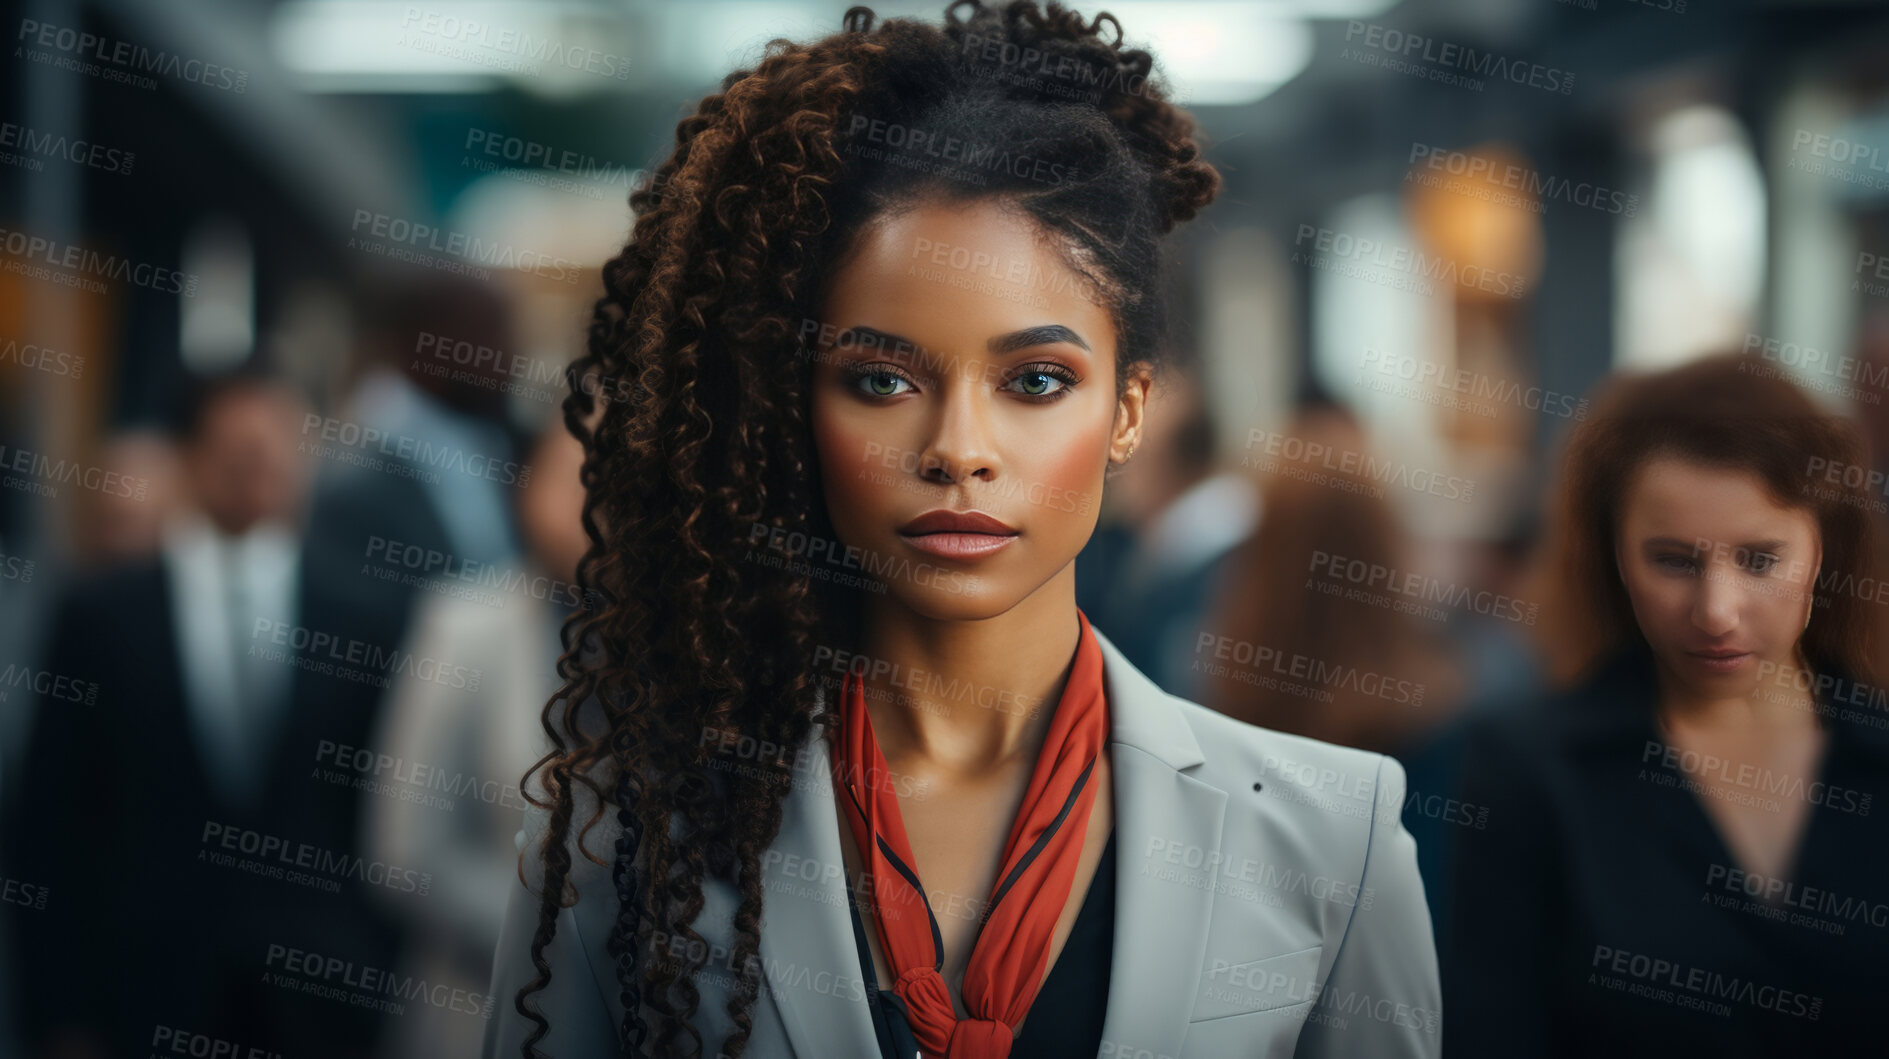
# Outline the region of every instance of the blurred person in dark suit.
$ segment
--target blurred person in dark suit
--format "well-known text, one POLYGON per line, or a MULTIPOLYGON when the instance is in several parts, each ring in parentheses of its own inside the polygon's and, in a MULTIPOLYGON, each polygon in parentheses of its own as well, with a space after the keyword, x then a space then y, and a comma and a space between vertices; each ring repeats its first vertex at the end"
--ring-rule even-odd
POLYGON ((43 881, 51 896, 43 911, 9 906, 23 959, 16 962, 24 1034, 38 1055, 130 1056, 146 1054, 163 1033, 200 1033, 274 1051, 355 1055, 378 1029, 373 1014, 270 982, 275 946, 319 946, 364 966, 390 962, 392 935, 363 892, 366 868, 356 871, 351 807, 310 796, 308 733, 367 717, 375 685, 338 669, 308 633, 344 626, 360 601, 310 576, 299 533, 309 471, 296 439, 306 405, 288 388, 247 372, 207 382, 189 412, 181 444, 188 499, 165 525, 159 555, 106 568, 76 582, 57 606, 34 687, 41 695, 9 829, 9 865, 43 881))
POLYGON ((1487 808, 1487 827, 1459 835, 1443 961, 1450 1054, 1469 1056, 1881 1055, 1880 979, 1889 944, 1889 829, 1873 799, 1889 779, 1889 707, 1873 645, 1885 600, 1866 486, 1825 471, 1866 461, 1859 431, 1821 410, 1763 359, 1732 354, 1608 383, 1570 439, 1546 549, 1556 595, 1544 601, 1539 631, 1554 691, 1542 699, 1478 716, 1467 734, 1460 799, 1487 808))
MULTIPOLYGON (((1413 548, 1394 511, 1365 475, 1320 464, 1317 480, 1291 473, 1299 465, 1283 459, 1261 472, 1265 518, 1256 533, 1236 549, 1190 652, 1203 703, 1249 723, 1400 757, 1453 710, 1460 683, 1434 630, 1419 616, 1321 591, 1307 582, 1319 551, 1389 570, 1412 570, 1413 548)), ((1369 441, 1350 413, 1332 404, 1303 409, 1284 430, 1284 435, 1324 451, 1362 456, 1370 451, 1369 441)))
MULTIPOLYGON (((88 571, 152 558, 162 546, 165 526, 181 500, 184 489, 181 461, 173 440, 161 429, 143 427, 126 430, 106 439, 89 462, 112 487, 75 491, 76 507, 71 513, 73 563, 88 571)), ((18 553, 21 537, 0 536, 0 577, 7 606, 0 608, 0 664, 25 663, 37 656, 47 623, 43 612, 57 586, 35 581, 41 563, 34 557, 18 553)), ((7 791, 17 768, 33 706, 32 695, 23 695, 8 705, 0 697, 0 791, 7 791)))
MULTIPOLYGON (((518 786, 525 771, 552 747, 540 724, 539 710, 560 685, 557 669, 563 623, 584 601, 576 582, 577 566, 589 544, 583 528, 582 446, 559 418, 552 420, 531 453, 532 480, 517 496, 529 558, 505 573, 515 588, 469 594, 445 590, 424 595, 416 610, 407 651, 418 658, 456 656, 480 660, 478 687, 465 688, 409 677, 393 686, 369 746, 404 764, 413 780, 369 804, 365 831, 375 860, 423 868, 436 880, 428 901, 404 903, 397 894, 385 894, 391 911, 405 911, 411 925, 401 964, 404 973, 480 995, 488 983, 516 865, 515 837, 525 808, 518 786)), ((383 1044, 387 1059, 456 1059, 478 1053, 486 1023, 464 1011, 419 1009, 400 1021, 383 1044)))
POLYGON ((1108 510, 1077 564, 1077 599, 1082 608, 1136 666, 1168 692, 1189 697, 1197 690, 1191 668, 1193 640, 1216 584, 1222 579, 1233 547, 1252 532, 1259 519, 1260 501, 1247 476, 1233 469, 1215 471, 1214 423, 1192 375, 1178 370, 1151 397, 1147 431, 1135 457, 1110 479, 1108 510))
POLYGON ((232 960, 252 996, 238 1006, 267 1047, 306 1049, 318 1054, 369 1055, 387 1024, 430 1007, 430 1000, 388 993, 427 985, 396 974, 404 916, 379 898, 383 890, 410 904, 428 901, 434 880, 427 871, 374 859, 362 829, 380 773, 354 769, 356 751, 369 745, 389 687, 411 674, 463 687, 479 678, 465 652, 422 657, 405 650, 416 595, 428 577, 507 563, 517 556, 509 494, 528 480, 530 469, 516 461, 504 414, 501 353, 510 356, 510 311, 501 294, 486 285, 458 277, 394 275, 378 281, 368 296, 367 367, 336 416, 304 409, 290 428, 292 447, 315 465, 299 552, 301 606, 254 629, 254 647, 296 673, 280 739, 272 834, 341 868, 338 891, 281 883, 232 960))
MULTIPOLYGON (((310 516, 311 561, 337 576, 355 576, 376 542, 393 541, 433 550, 462 563, 493 563, 514 560, 519 554, 511 494, 529 478, 529 467, 514 460, 516 445, 505 414, 505 383, 515 369, 529 372, 531 361, 517 352, 510 308, 502 295, 484 283, 457 276, 429 275, 390 283, 370 300, 370 325, 364 343, 368 360, 339 415, 314 418, 303 425, 303 440, 327 454, 317 478, 310 516)), ((392 633, 403 631, 412 585, 384 581, 392 633)))
POLYGON ((248 652, 252 621, 295 611, 300 548, 294 526, 306 476, 292 434, 302 407, 292 392, 246 376, 207 385, 185 431, 184 472, 190 499, 163 528, 159 555, 117 563, 75 583, 56 608, 41 664, 40 695, 14 817, 11 863, 44 879, 53 897, 44 911, 14 913, 21 953, 32 954, 18 968, 23 1029, 44 1055, 129 1055, 149 1043, 155 1024, 200 1024, 231 1015, 220 950, 221 928, 267 883, 197 862, 207 821, 264 826, 275 805, 270 764, 286 712, 291 668, 263 663, 248 652))

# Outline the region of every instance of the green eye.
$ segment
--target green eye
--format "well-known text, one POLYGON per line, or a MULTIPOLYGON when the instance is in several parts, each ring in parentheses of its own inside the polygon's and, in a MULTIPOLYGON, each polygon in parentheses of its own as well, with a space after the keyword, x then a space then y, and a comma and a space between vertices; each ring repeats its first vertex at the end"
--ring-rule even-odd
POLYGON ((1031 372, 1017 377, 1012 384, 1020 384, 1020 391, 1031 396, 1044 396, 1057 391, 1053 388, 1063 385, 1062 381, 1042 372, 1031 372))
POLYGON ((1065 368, 1049 363, 1027 366, 1005 384, 1004 388, 1036 400, 1053 400, 1067 392, 1077 380, 1065 368))
POLYGON ((899 387, 911 385, 901 376, 891 372, 876 370, 867 370, 858 374, 855 379, 855 383, 863 392, 876 397, 886 397, 895 396, 903 392, 899 387))

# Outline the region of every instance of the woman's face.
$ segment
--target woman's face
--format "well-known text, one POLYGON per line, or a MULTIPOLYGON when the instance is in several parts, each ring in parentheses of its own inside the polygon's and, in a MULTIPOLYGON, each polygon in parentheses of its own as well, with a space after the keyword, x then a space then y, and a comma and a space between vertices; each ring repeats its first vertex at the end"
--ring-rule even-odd
POLYGON ((1704 465, 1675 457, 1656 457, 1644 463, 1629 483, 1616 542, 1616 560, 1638 623, 1664 672, 1689 694, 1704 698, 1747 694, 1758 680, 1796 663, 1796 647, 1808 619, 1821 558, 1820 533, 1812 512, 1780 505, 1752 472, 1704 465))
POLYGON ((819 320, 802 327, 812 354, 812 425, 830 518, 839 536, 835 571, 883 580, 890 595, 918 614, 941 620, 974 620, 1003 614, 1056 577, 1073 577, 1072 561, 1095 530, 1105 469, 1128 452, 1139 432, 1149 373, 1137 367, 1123 396, 1116 393, 1116 335, 1110 314, 1083 278, 1063 264, 1028 218, 988 200, 962 205, 927 205, 881 218, 866 229, 832 278, 819 320))

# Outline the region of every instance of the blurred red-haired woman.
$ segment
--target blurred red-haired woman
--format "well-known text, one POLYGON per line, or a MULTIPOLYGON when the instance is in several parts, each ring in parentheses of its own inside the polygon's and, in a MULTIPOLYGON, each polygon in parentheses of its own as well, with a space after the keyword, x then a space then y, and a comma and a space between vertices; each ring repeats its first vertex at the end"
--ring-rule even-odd
POLYGON ((1879 1000, 1867 989, 1889 944, 1889 830, 1871 809, 1872 793, 1889 773, 1889 715, 1869 650, 1884 602, 1865 490, 1855 474, 1866 460, 1857 433, 1755 359, 1723 354, 1666 372, 1615 379, 1571 438, 1547 553, 1543 651, 1560 688, 1543 702, 1497 714, 1471 730, 1461 798, 1489 808, 1488 828, 1464 835, 1452 881, 1454 909, 1444 947, 1452 1055, 1880 1054, 1879 1000))

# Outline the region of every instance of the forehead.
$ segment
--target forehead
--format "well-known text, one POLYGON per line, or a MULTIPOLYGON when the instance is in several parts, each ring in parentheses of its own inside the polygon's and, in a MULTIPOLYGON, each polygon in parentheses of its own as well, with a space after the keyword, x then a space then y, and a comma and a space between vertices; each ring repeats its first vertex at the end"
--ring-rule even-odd
POLYGON ((1652 535, 1685 526, 1686 535, 1728 540, 1815 534, 1816 518, 1809 509, 1780 504, 1755 471, 1707 465, 1669 455, 1648 459, 1634 473, 1628 485, 1622 518, 1623 527, 1652 535))
POLYGON ((898 332, 926 345, 948 343, 961 347, 953 352, 976 353, 989 335, 1047 323, 1061 323, 1079 332, 1101 358, 1111 355, 1116 340, 1112 319, 1090 278, 1069 267, 1050 236, 1025 213, 992 197, 965 203, 927 203, 890 213, 869 224, 832 276, 823 307, 825 322, 841 325, 864 324, 898 332))

